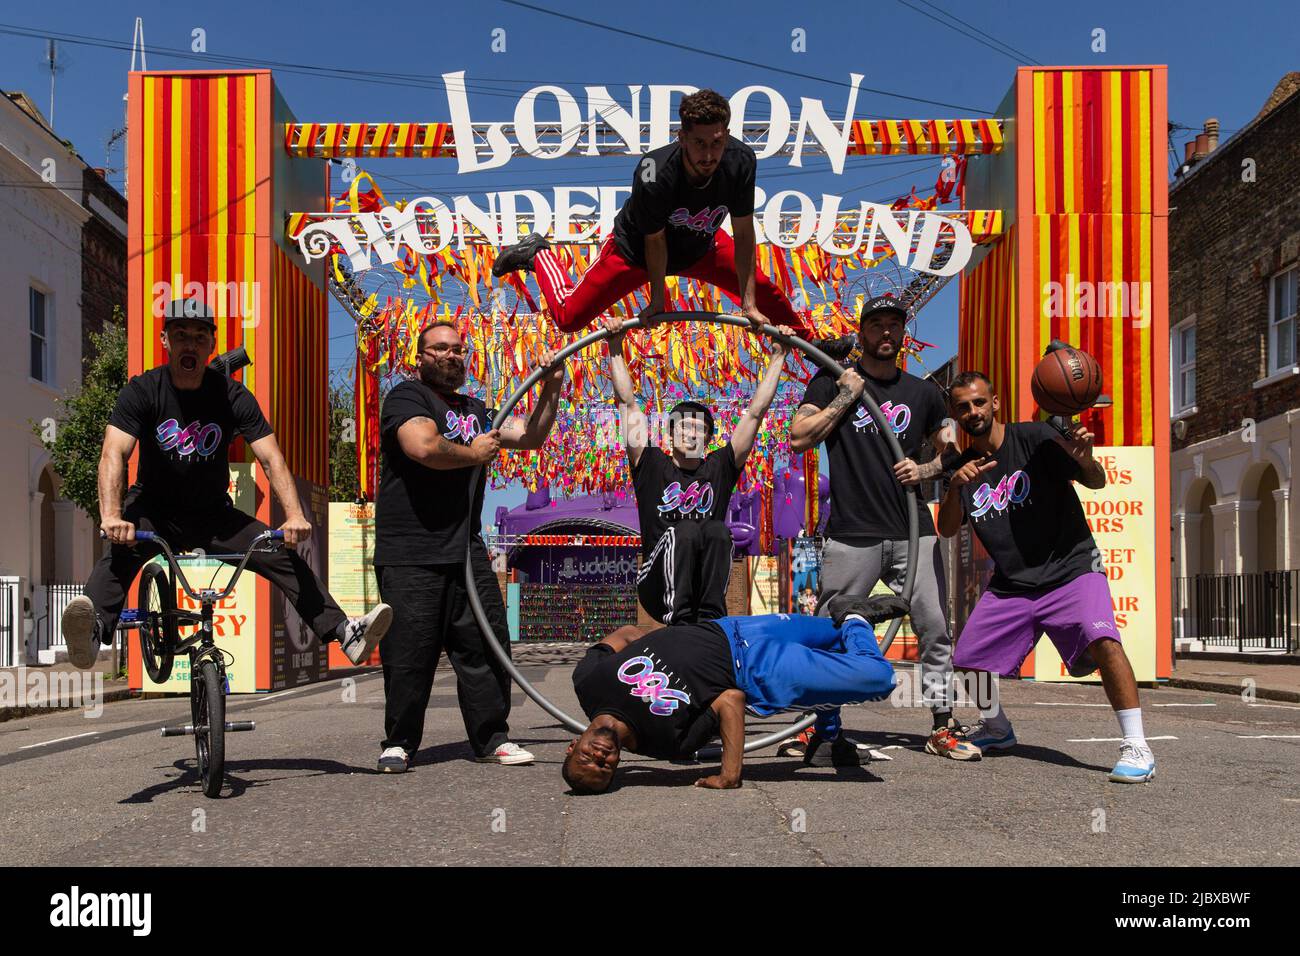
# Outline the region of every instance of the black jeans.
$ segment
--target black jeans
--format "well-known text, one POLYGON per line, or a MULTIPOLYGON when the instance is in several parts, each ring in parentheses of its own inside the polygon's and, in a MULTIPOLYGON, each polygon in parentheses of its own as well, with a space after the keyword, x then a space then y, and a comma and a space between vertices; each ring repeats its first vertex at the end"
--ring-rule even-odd
MULTIPOLYGON (((476 757, 490 754, 508 739, 511 678, 485 643, 475 620, 466 591, 464 564, 391 565, 376 567, 381 599, 393 608, 393 622, 380 647, 386 698, 384 748, 400 746, 412 755, 419 749, 436 668, 444 647, 457 677, 457 695, 469 742, 476 757)), ((510 650, 509 631, 500 589, 482 541, 476 535, 471 550, 474 574, 488 621, 508 657, 510 650)))
POLYGON ((684 520, 673 523, 642 561, 637 580, 638 596, 647 613, 664 624, 694 623, 713 620, 726 616, 725 600, 733 555, 733 538, 724 521, 712 519, 704 521, 684 520))
MULTIPOLYGON (((162 537, 174 551, 201 549, 213 553, 236 553, 244 551, 258 534, 269 526, 226 503, 213 509, 185 512, 175 507, 166 507, 129 493, 123 504, 123 518, 141 530, 152 531, 162 537)), ((285 547, 276 551, 251 554, 246 569, 265 577, 281 590, 303 620, 324 643, 334 638, 334 630, 347 618, 311 567, 292 548, 285 547)), ((83 592, 93 603, 101 624, 100 641, 110 643, 129 587, 143 565, 160 552, 145 541, 132 546, 113 544, 95 565, 83 592)))

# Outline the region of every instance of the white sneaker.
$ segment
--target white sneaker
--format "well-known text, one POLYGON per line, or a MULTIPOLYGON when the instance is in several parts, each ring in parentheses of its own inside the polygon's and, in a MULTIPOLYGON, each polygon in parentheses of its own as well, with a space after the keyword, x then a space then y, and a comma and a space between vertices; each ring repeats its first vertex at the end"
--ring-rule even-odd
POLYGON ((410 758, 405 749, 399 746, 394 746, 385 749, 381 754, 378 763, 378 771, 386 773, 405 773, 409 768, 410 758))
POLYGON ((479 763, 492 763, 504 765, 520 765, 532 763, 535 759, 533 754, 521 748, 512 742, 504 742, 493 753, 475 758, 479 763))
POLYGON ((392 620, 392 611, 389 605, 381 603, 365 616, 350 619, 344 626, 343 633, 339 638, 341 648, 352 663, 359 666, 366 664, 371 656, 374 649, 389 628, 392 620))
POLYGON ((1153 779, 1155 768, 1154 754, 1148 746, 1141 746, 1126 740, 1121 743, 1120 757, 1109 777, 1110 781, 1122 783, 1143 783, 1153 779))
POLYGON ((64 610, 61 621, 61 629, 66 642, 69 661, 77 668, 88 669, 93 667, 98 657, 99 643, 96 632, 96 619, 94 607, 89 598, 83 595, 79 595, 71 600, 64 610))

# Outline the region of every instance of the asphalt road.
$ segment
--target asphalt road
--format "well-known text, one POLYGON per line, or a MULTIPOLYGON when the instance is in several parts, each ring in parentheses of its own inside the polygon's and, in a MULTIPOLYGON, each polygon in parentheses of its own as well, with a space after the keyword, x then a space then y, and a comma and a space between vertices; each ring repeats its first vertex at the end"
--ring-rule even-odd
MULTIPOLYGON (((928 714, 882 703, 845 710, 847 732, 890 758, 849 770, 804 768, 798 759, 750 756, 740 791, 710 792, 688 786, 706 768, 626 758, 620 787, 601 797, 568 796, 558 769, 569 734, 516 691, 513 739, 538 755, 533 767, 477 765, 465 743, 449 667, 434 685, 423 751, 405 776, 374 773, 382 724, 382 680, 376 672, 358 676, 352 703, 336 681, 268 696, 230 698, 229 718, 257 720, 257 731, 227 736, 227 785, 220 800, 205 799, 199 790, 191 738, 161 738, 157 728, 188 721, 188 701, 177 699, 109 703, 96 720, 73 710, 0 723, 0 865, 305 864, 420 865, 542 864, 737 865, 1294 864, 1300 861, 1300 706, 1185 690, 1143 690, 1146 730, 1158 757, 1158 774, 1149 785, 1121 786, 1106 781, 1119 744, 1118 729, 1099 687, 1004 683, 1002 700, 1022 742, 1015 750, 962 764, 923 753, 928 714)), ((552 700, 576 714, 567 665, 530 666, 524 671, 552 700)))

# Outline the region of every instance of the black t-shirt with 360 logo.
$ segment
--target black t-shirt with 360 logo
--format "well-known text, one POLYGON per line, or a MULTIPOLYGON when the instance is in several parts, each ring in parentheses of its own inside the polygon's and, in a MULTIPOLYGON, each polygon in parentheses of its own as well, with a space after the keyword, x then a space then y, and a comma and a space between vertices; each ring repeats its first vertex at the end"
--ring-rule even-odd
POLYGON ((176 389, 166 364, 133 377, 119 395, 108 423, 138 440, 140 452, 137 475, 131 491, 167 511, 192 513, 214 511, 229 504, 229 448, 233 438, 243 437, 249 444, 273 433, 254 396, 242 383, 207 368, 197 389, 176 389))
MULTIPOLYGON (((847 542, 863 539, 906 539, 908 533, 907 490, 893 474, 894 458, 887 442, 881 434, 862 399, 842 413, 826 439, 830 468, 831 510, 826 532, 828 537, 847 542)), ((926 442, 942 428, 947 408, 937 385, 900 370, 894 379, 886 381, 869 376, 859 363, 855 370, 864 378, 865 386, 886 416, 905 456, 921 462, 926 442)), ((825 409, 838 393, 836 377, 821 369, 809 383, 801 403, 825 409)), ((919 534, 923 537, 936 535, 930 509, 917 495, 919 534)))
MULTIPOLYGON (((996 564, 988 589, 996 593, 1015 594, 1057 587, 1094 570, 1098 552, 1077 494, 1071 482, 1080 475, 1080 465, 1055 441, 1056 430, 1044 421, 1006 424, 1003 442, 994 455, 997 465, 960 489, 964 516, 996 564)), ((968 448, 947 474, 982 455, 975 448, 968 448)))
POLYGON ((725 519, 732 494, 740 475, 730 441, 706 456, 697 468, 690 470, 679 468, 668 454, 655 447, 646 447, 632 473, 640 527, 643 554, 648 555, 671 524, 681 521, 725 519))
POLYGON ((489 430, 495 413, 473 396, 456 393, 440 393, 414 378, 396 385, 384 398, 380 418, 382 470, 376 501, 376 533, 374 565, 418 565, 464 562, 469 533, 478 534, 485 489, 485 471, 480 472, 471 506, 469 483, 472 467, 453 469, 431 469, 409 458, 402 450, 396 433, 403 424, 415 418, 432 418, 444 440, 469 446, 476 436, 489 430))

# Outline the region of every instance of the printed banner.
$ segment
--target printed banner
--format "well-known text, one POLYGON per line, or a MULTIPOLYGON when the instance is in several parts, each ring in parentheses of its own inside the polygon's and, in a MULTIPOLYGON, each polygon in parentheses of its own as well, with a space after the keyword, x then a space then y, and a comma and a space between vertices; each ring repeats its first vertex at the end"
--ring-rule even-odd
MULTIPOLYGON (((1138 682, 1156 681, 1156 645, 1158 629, 1156 615, 1155 484, 1154 447, 1148 446, 1096 447, 1093 455, 1106 468, 1108 480, 1104 489, 1094 491, 1075 484, 1108 577, 1116 623, 1138 682)), ((1032 671, 1026 666, 1025 675, 1043 681, 1076 681, 1067 674, 1054 646, 1047 640, 1040 640, 1034 653, 1032 671)), ((1100 682, 1098 674, 1082 680, 1100 682)))

